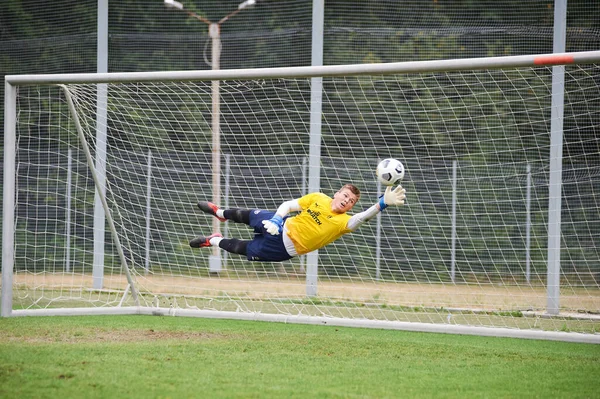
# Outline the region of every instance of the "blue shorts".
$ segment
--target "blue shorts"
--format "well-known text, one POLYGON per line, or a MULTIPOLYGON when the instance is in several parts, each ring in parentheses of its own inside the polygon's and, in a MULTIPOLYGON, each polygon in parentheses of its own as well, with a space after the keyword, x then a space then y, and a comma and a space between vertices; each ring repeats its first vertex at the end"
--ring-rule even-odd
POLYGON ((250 221, 249 225, 254 228, 255 236, 253 240, 247 245, 247 259, 251 261, 260 261, 275 262, 287 260, 292 258, 288 253, 283 242, 282 234, 276 235, 269 234, 264 227, 262 221, 271 219, 275 214, 275 212, 263 210, 252 210, 250 214, 250 221))

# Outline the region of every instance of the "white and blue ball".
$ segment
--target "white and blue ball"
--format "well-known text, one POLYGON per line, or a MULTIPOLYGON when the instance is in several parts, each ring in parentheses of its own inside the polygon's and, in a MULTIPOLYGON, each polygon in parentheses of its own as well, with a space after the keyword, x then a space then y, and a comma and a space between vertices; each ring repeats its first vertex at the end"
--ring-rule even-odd
POLYGON ((378 165, 376 171, 376 175, 378 179, 383 185, 390 186, 396 185, 403 179, 405 172, 404 166, 398 159, 389 158, 381 161, 378 165))

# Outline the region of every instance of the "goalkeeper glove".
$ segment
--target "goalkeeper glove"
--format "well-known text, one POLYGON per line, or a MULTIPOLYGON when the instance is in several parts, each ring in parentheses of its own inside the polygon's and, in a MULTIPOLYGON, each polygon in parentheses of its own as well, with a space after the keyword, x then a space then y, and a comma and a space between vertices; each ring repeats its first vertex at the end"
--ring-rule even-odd
POLYGON ((392 187, 390 186, 387 187, 385 193, 381 196, 379 200, 380 210, 382 211, 389 206, 398 206, 403 205, 406 197, 406 190, 399 185, 394 189, 392 191, 392 187))
POLYGON ((267 232, 272 235, 277 235, 281 233, 283 229, 283 219, 282 217, 278 215, 274 215, 270 220, 265 220, 261 222, 264 226, 267 232))

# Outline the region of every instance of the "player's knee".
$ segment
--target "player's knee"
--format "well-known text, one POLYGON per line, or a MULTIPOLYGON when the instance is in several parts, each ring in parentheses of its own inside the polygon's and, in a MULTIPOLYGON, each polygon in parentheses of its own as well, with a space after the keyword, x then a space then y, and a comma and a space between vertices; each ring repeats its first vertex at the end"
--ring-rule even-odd
POLYGON ((228 252, 243 255, 247 255, 247 249, 248 241, 233 238, 231 239, 224 239, 219 243, 219 247, 228 252))
POLYGON ((224 211, 224 217, 227 219, 237 223, 242 223, 249 224, 250 220, 250 210, 238 209, 231 209, 224 211))

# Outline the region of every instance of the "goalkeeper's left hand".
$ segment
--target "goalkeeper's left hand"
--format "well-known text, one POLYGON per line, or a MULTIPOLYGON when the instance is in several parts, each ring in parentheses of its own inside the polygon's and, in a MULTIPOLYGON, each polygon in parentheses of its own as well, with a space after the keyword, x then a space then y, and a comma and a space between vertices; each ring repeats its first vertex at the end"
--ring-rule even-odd
POLYGON ((389 206, 399 206, 404 205, 405 200, 406 196, 406 190, 399 184, 393 191, 391 186, 388 186, 383 196, 379 199, 380 210, 382 211, 389 206))
POLYGON ((277 235, 281 233, 283 229, 283 219, 282 217, 278 215, 274 215, 270 220, 265 220, 261 222, 264 226, 267 232, 272 235, 277 235))

